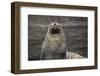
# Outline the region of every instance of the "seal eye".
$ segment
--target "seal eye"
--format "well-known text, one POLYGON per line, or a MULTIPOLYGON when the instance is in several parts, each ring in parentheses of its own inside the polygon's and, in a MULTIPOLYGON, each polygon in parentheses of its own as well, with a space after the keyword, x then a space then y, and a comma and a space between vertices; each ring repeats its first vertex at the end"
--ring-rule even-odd
POLYGON ((58 27, 61 27, 59 24, 58 27))

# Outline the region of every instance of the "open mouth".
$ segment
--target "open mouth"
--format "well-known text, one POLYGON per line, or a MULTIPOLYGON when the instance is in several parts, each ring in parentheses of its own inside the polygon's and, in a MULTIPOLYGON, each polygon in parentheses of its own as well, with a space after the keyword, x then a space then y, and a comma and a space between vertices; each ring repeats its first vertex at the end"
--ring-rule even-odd
POLYGON ((52 33, 50 34, 59 34, 60 33, 60 29, 58 28, 52 28, 50 32, 52 33))

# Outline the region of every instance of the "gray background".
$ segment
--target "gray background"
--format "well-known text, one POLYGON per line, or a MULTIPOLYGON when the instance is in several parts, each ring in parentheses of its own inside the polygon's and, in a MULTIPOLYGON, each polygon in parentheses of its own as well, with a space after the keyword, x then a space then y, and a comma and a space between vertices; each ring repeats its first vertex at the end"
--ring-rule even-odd
POLYGON ((62 29, 63 29, 66 40, 66 43, 68 51, 73 51, 73 52, 78 54, 84 57, 88 57, 88 49, 87 51, 88 45, 87 40, 88 35, 87 30, 88 32, 88 18, 86 17, 76 17, 60 16, 52 16, 36 15, 28 15, 28 60, 40 60, 40 56, 41 46, 45 38, 49 24, 51 24, 53 22, 57 22, 61 24, 62 24, 62 29))

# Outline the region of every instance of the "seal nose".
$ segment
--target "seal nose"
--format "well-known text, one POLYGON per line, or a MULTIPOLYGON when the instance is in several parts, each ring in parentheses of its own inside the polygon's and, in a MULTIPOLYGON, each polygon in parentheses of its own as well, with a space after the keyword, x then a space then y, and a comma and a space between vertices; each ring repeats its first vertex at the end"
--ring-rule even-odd
POLYGON ((56 25, 56 23, 53 24, 56 25))
POLYGON ((57 28, 57 24, 55 23, 54 22, 53 28, 56 29, 57 28))

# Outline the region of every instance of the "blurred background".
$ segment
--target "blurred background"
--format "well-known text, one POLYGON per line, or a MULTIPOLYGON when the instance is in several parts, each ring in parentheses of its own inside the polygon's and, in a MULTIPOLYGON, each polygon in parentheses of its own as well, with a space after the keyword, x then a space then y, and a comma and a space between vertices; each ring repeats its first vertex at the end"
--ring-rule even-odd
POLYGON ((52 22, 57 22, 61 24, 62 25, 62 29, 63 29, 66 41, 67 51, 71 51, 80 55, 84 57, 88 57, 88 40, 87 42, 88 32, 87 34, 88 30, 88 18, 86 17, 79 17, 63 16, 55 16, 39 15, 28 15, 28 58, 29 62, 31 60, 40 60, 40 55, 41 47, 46 35, 48 27, 52 22))

